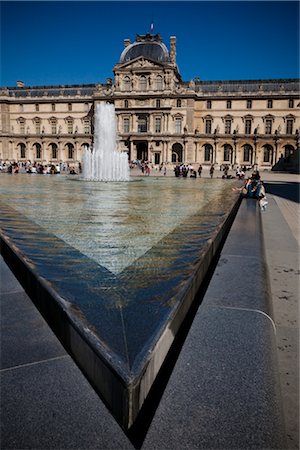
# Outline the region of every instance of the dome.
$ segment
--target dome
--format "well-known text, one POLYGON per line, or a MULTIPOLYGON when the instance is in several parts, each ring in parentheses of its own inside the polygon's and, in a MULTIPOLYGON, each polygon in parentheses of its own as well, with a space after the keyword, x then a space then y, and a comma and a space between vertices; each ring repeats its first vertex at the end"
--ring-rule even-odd
POLYGON ((120 63, 124 63, 135 59, 141 56, 157 61, 162 62, 166 62, 170 61, 169 54, 167 47, 161 42, 161 38, 151 35, 144 36, 138 36, 136 41, 133 43, 128 45, 123 51, 120 58, 120 63))

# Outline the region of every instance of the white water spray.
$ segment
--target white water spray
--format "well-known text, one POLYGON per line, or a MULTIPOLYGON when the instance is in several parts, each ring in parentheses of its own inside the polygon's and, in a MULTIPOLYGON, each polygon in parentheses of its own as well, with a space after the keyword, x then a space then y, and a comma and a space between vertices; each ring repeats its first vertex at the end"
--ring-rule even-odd
POLYGON ((83 169, 83 177, 85 180, 98 181, 129 181, 130 176, 129 172, 128 157, 127 153, 121 153, 116 150, 116 142, 117 138, 115 109, 113 104, 104 103, 100 103, 96 105, 94 129, 94 144, 92 149, 88 148, 85 149, 82 161, 83 169))

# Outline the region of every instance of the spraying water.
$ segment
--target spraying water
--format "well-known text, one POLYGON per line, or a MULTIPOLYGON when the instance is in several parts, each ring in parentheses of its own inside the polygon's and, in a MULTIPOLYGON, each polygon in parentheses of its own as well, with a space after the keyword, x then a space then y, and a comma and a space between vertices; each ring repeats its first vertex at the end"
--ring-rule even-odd
POLYGON ((92 149, 88 148, 85 149, 82 162, 83 164, 83 177, 85 180, 98 181, 129 181, 130 176, 129 171, 128 158, 127 153, 121 153, 116 150, 116 138, 117 140, 115 109, 113 104, 101 103, 96 105, 95 118, 94 144, 92 149))

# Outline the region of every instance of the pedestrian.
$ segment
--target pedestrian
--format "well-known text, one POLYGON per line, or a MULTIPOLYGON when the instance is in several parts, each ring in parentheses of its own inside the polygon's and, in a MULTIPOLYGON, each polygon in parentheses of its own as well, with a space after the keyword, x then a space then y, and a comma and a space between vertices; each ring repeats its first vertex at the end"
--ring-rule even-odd
POLYGON ((210 177, 213 178, 214 170, 214 166, 215 165, 211 164, 210 171, 210 177))

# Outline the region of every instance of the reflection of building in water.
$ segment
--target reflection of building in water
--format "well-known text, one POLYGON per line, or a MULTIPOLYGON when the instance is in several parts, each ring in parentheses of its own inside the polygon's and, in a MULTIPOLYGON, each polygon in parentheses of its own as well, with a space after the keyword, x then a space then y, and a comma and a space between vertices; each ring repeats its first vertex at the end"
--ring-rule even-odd
POLYGON ((23 82, 18 82, 16 87, 1 88, 1 136, 0 159, 49 162, 63 161, 72 162, 80 161, 85 146, 92 142, 92 126, 95 103, 102 101, 114 102, 117 116, 119 137, 118 146, 120 151, 128 152, 130 160, 147 159, 156 165, 165 162, 182 162, 208 164, 257 165, 261 169, 269 169, 276 164, 287 165, 292 162, 299 147, 299 79, 262 80, 202 81, 198 78, 188 82, 182 81, 176 62, 176 37, 170 37, 169 51, 159 35, 138 35, 133 43, 126 38, 119 62, 113 67, 114 77, 103 84, 26 87, 23 82))

